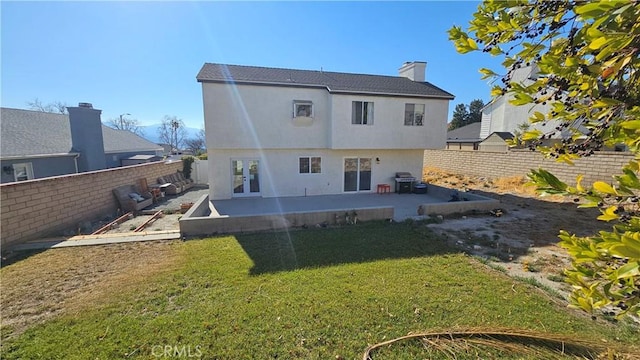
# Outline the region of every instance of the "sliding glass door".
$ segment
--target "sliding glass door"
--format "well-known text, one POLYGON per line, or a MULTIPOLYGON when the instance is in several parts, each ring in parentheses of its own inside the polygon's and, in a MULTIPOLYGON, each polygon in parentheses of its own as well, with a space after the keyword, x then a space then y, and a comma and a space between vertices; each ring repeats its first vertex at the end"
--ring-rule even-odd
POLYGON ((344 191, 346 192, 371 191, 371 182, 372 158, 344 158, 344 191))

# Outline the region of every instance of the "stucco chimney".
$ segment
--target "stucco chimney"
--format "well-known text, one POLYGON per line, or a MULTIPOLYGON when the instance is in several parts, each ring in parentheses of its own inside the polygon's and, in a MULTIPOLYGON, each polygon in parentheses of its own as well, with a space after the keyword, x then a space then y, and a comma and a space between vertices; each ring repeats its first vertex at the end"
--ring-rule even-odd
POLYGON ((413 81, 418 82, 423 82, 427 80, 425 75, 427 62, 413 61, 415 62, 405 62, 399 69, 399 76, 408 78, 413 81))
POLYGON ((106 168, 106 157, 105 157, 101 117, 101 110, 96 109, 89 103, 79 103, 78 107, 67 107, 71 133, 72 147, 74 151, 80 153, 78 160, 78 170, 82 172, 104 169, 106 168))

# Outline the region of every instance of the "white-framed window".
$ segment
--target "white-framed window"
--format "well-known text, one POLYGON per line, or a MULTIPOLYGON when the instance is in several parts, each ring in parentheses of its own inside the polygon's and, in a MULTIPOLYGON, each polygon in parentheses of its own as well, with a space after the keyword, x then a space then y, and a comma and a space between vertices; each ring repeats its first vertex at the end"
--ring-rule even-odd
POLYGON ((22 181, 29 180, 34 178, 33 172, 32 163, 16 163, 18 164, 13 164, 14 173, 14 177, 15 181, 22 181))
POLYGON ((374 116, 374 102, 354 101, 352 103, 352 124, 365 125, 372 125, 374 116))
POLYGON ((321 157, 299 157, 299 174, 306 174, 310 173, 313 174, 317 173, 321 173, 321 157))
POLYGON ((407 103, 405 105, 405 109, 404 126, 423 126, 423 122, 425 110, 425 104, 415 104, 407 103))
POLYGON ((312 101, 300 100, 294 100, 293 105, 293 117, 313 117, 313 105, 312 101))

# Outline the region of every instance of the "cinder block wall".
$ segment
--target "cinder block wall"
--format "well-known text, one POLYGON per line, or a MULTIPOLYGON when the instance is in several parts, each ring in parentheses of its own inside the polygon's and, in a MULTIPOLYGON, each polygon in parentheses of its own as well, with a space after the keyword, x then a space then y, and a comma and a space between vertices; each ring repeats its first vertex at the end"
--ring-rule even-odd
POLYGON ((74 174, 0 185, 0 194, 1 244, 3 251, 16 244, 42 237, 67 229, 77 227, 79 223, 97 219, 114 212, 119 207, 112 191, 115 187, 128 184, 138 184, 139 179, 146 177, 148 184, 155 184, 157 177, 182 170, 182 161, 168 163, 159 162, 74 174))
POLYGON ((613 182, 612 176, 620 174, 623 166, 633 159, 633 154, 618 152, 599 152, 589 157, 575 160, 573 166, 555 161, 551 159, 544 159, 540 153, 517 149, 502 153, 477 151, 437 150, 426 150, 424 154, 424 166, 436 167, 453 173, 475 175, 490 178, 496 178, 516 176, 525 176, 532 169, 542 168, 551 172, 560 179, 570 184, 575 184, 576 177, 580 174, 584 175, 582 183, 587 185, 597 181, 613 182))

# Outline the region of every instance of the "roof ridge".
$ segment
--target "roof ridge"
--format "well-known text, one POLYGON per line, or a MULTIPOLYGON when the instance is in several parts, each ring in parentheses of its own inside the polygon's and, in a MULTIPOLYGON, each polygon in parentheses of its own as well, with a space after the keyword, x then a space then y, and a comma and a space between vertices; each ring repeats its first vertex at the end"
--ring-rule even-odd
POLYGON ((0 110, 13 110, 29 112, 37 113, 41 113, 51 115, 64 116, 68 117, 68 114, 53 112, 49 112, 40 110, 26 109, 13 108, 7 107, 0 107, 0 110))
MULTIPOLYGON (((230 66, 248 68, 266 69, 273 70, 297 71, 304 72, 314 72, 324 74, 344 74, 348 75, 369 76, 380 77, 401 78, 406 78, 398 75, 389 75, 371 74, 352 72, 329 71, 323 70, 297 69, 292 68, 274 67, 264 66, 244 65, 232 64, 216 63, 212 63, 206 62, 205 65, 230 66)), ((420 83, 419 81, 415 83, 420 83)))

